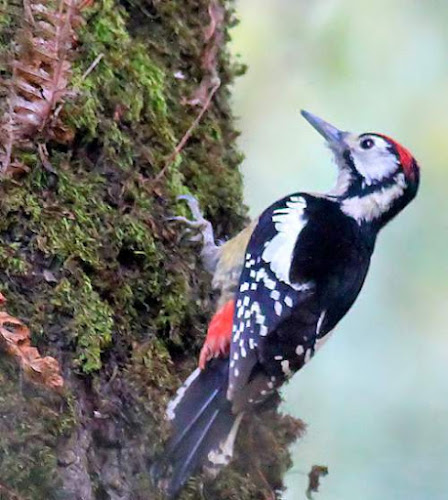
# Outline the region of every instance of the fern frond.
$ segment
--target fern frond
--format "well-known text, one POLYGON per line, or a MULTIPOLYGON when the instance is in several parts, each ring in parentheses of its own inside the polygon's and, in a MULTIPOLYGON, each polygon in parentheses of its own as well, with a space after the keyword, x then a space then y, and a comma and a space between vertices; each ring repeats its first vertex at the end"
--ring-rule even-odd
POLYGON ((24 16, 23 27, 16 39, 17 46, 12 64, 12 76, 9 85, 8 106, 1 123, 0 140, 0 173, 5 173, 14 166, 14 150, 19 147, 27 147, 39 133, 47 138, 53 136, 52 131, 57 128, 57 119, 54 115, 55 108, 70 94, 69 87, 71 72, 70 58, 76 41, 76 29, 82 22, 81 9, 91 4, 92 0, 24 0, 24 16))

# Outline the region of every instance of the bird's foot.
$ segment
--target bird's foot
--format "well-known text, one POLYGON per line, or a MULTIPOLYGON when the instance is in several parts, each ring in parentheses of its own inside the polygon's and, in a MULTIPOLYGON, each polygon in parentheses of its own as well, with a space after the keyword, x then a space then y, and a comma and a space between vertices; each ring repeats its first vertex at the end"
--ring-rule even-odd
POLYGON ((186 225, 189 230, 198 233, 188 238, 192 241, 201 241, 203 245, 201 252, 201 259, 206 270, 213 274, 216 268, 217 263, 219 259, 219 246, 216 245, 214 235, 213 227, 211 223, 205 219, 201 210, 197 199, 191 195, 181 195, 176 199, 186 201, 192 214, 193 218, 191 219, 181 216, 171 217, 167 220, 180 222, 186 225))

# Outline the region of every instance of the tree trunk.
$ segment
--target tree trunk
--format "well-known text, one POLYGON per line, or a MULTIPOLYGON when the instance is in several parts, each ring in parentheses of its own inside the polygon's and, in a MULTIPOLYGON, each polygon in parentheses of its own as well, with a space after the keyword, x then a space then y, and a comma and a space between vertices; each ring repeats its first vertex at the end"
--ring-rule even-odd
MULTIPOLYGON (((43 356, 54 356, 60 365, 64 386, 56 392, 43 376, 34 381, 24 369, 25 355, 0 343, 0 498, 87 500, 93 499, 134 500, 160 497, 149 478, 149 467, 170 430, 163 417, 166 404, 181 382, 193 368, 213 307, 209 278, 196 257, 198 248, 181 240, 181 229, 165 219, 173 214, 188 214, 175 197, 185 192, 196 195, 220 238, 228 238, 241 228, 245 219, 239 167, 242 157, 234 144, 237 136, 229 103, 229 85, 242 68, 230 60, 226 47, 227 31, 234 21, 231 3, 214 0, 123 0, 83 1, 83 8, 59 31, 58 62, 48 58, 42 67, 65 68, 57 73, 50 105, 46 86, 33 80, 33 115, 10 102, 21 96, 18 63, 32 64, 37 56, 38 5, 59 13, 60 1, 37 0, 14 4, 9 0, 0 0, 0 49, 12 61, 2 74, 8 85, 3 96, 3 180, 0 186, 0 289, 7 301, 4 307, 12 317, 18 318, 31 330, 31 342, 43 356)), ((301 432, 301 423, 277 414, 275 401, 241 432, 235 463, 205 487, 206 498, 247 500, 267 497, 282 486, 282 475, 291 462, 286 446, 301 432)), ((202 498, 202 477, 189 482, 182 499, 202 498)))

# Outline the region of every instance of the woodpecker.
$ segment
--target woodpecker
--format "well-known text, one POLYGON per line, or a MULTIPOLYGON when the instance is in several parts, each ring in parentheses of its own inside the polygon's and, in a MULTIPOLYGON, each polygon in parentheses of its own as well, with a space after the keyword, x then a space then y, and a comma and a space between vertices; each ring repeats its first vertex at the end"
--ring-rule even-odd
POLYGON ((324 138, 333 154, 338 170, 336 187, 325 194, 298 192, 284 197, 271 205, 241 233, 221 246, 215 244, 211 224, 203 218, 196 200, 185 196, 195 220, 176 218, 199 230, 203 243, 202 256, 205 267, 213 274, 213 285, 221 291, 216 313, 210 322, 205 343, 200 355, 199 366, 188 378, 168 406, 167 415, 172 422, 173 434, 160 460, 153 469, 154 476, 169 498, 175 498, 187 479, 201 468, 216 473, 230 461, 242 416, 253 411, 311 359, 353 304, 364 283, 379 231, 415 198, 419 184, 419 166, 409 151, 388 136, 377 133, 354 134, 340 130, 309 112, 302 111, 302 115, 324 138))

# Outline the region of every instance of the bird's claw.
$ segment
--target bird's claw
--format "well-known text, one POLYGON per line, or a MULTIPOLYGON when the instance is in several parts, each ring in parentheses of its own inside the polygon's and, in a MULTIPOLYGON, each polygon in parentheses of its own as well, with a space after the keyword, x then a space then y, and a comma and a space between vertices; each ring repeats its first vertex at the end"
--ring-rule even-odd
POLYGON ((210 272, 213 272, 216 266, 219 250, 215 242, 213 228, 211 223, 205 219, 201 211, 198 200, 192 195, 185 194, 177 197, 178 201, 182 200, 187 202, 189 208, 192 214, 193 218, 189 219, 183 216, 175 216, 167 218, 168 221, 181 222, 187 226, 187 232, 191 233, 195 231, 198 233, 189 237, 189 241, 202 242, 203 246, 201 253, 202 260, 206 269, 210 272))
POLYGON ((209 223, 204 217, 200 209, 199 203, 197 199, 193 196, 188 194, 183 194, 185 195, 179 195, 177 198, 178 201, 182 200, 187 202, 187 203, 195 221, 205 223, 209 223))
POLYGON ((197 239, 191 239, 191 241, 199 241, 203 240, 204 245, 211 244, 215 245, 214 240, 213 229, 211 223, 205 219, 200 209, 198 200, 191 195, 185 194, 187 195, 179 195, 176 199, 186 201, 193 217, 192 219, 182 216, 176 216, 170 217, 166 220, 180 222, 192 229, 198 230, 199 232, 197 239))
POLYGON ((194 220, 196 219, 191 220, 186 217, 182 216, 170 216, 172 217, 167 217, 166 220, 170 222, 180 222, 194 229, 199 229, 204 226, 204 225, 207 221, 203 222, 203 221, 194 220))

